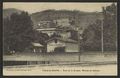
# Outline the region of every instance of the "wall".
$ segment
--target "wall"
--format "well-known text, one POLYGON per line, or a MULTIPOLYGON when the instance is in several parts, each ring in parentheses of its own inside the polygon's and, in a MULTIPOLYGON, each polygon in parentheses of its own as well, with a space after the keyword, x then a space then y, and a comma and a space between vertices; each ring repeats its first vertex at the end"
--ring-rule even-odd
POLYGON ((76 43, 77 44, 73 43, 66 43, 66 52, 79 52, 78 44, 76 43))
POLYGON ((47 52, 53 52, 56 47, 66 46, 64 45, 66 44, 60 41, 58 39, 56 44, 54 41, 54 40, 48 43, 47 44, 47 52))
POLYGON ((62 32, 59 34, 63 37, 61 38, 70 38, 71 37, 71 33, 69 32, 62 32))
MULTIPOLYGON (((27 54, 23 53, 25 54, 18 54, 10 55, 6 56, 8 55, 3 56, 3 60, 6 61, 51 61, 52 62, 57 61, 60 62, 58 61, 67 62, 65 61, 70 62, 78 62, 79 60, 79 53, 58 53, 60 54, 56 53, 49 53, 45 54, 37 53, 27 54)), ((117 62, 117 54, 115 53, 109 53, 105 54, 99 53, 89 53, 87 54, 81 54, 80 59, 81 62, 87 62, 85 61, 90 62, 104 62, 108 61, 109 62, 113 61, 117 62)))

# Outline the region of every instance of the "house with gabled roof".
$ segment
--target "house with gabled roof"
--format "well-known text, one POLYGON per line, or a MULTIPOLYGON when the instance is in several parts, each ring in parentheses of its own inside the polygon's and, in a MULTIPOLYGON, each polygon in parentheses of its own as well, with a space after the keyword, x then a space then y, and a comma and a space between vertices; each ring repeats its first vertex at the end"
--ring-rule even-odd
POLYGON ((32 48, 34 53, 38 52, 42 53, 44 49, 44 46, 43 45, 39 43, 33 42, 32 45, 33 47, 32 48))

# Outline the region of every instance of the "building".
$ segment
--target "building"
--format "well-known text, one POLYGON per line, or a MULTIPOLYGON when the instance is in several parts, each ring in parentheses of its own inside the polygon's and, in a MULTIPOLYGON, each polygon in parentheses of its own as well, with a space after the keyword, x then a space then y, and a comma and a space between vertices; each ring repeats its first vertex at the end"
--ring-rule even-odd
POLYGON ((56 28, 39 28, 41 29, 36 29, 37 31, 48 34, 50 36, 54 34, 52 33, 54 33, 59 30, 56 30, 56 28))
POLYGON ((40 28, 35 30, 37 30, 37 31, 48 34, 49 37, 55 33, 59 35, 63 38, 70 38, 71 36, 71 32, 69 31, 64 31, 64 29, 60 29, 52 28, 40 28))
POLYGON ((39 43, 32 43, 33 48, 32 48, 34 53, 39 52, 43 52, 44 48, 44 46, 39 43))
POLYGON ((64 27, 70 26, 70 20, 67 18, 63 18, 54 20, 53 21, 57 26, 64 27))
POLYGON ((49 28, 51 24, 51 21, 39 21, 37 25, 38 25, 38 28, 49 28))
POLYGON ((70 39, 60 38, 54 37, 56 38, 48 39, 50 40, 46 41, 47 45, 47 52, 79 52, 78 43, 77 41, 70 39))
POLYGON ((63 31, 59 33, 62 38, 66 39, 71 37, 71 32, 69 31, 64 31, 63 33, 63 31))

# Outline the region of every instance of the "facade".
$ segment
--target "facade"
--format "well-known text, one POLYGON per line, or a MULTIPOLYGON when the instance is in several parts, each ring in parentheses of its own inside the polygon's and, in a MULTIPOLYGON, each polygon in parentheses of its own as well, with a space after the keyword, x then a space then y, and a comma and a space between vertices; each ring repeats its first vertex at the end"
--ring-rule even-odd
POLYGON ((51 39, 45 42, 47 42, 47 52, 79 52, 78 44, 77 41, 76 41, 69 39, 57 38, 53 38, 51 39))
POLYGON ((62 38, 66 39, 71 37, 71 32, 61 32, 60 34, 62 38))

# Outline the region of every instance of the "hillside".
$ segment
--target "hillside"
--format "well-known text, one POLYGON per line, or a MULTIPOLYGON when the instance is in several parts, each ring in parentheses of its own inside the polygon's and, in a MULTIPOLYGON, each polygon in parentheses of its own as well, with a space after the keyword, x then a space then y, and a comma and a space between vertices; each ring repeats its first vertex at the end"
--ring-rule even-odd
MULTIPOLYGON (((89 25, 95 22, 95 20, 102 18, 102 14, 99 12, 84 12, 75 10, 71 11, 73 10, 44 10, 46 11, 37 12, 30 15, 32 20, 34 24, 34 28, 36 28, 39 21, 44 20, 53 20, 61 18, 74 18, 74 19, 77 24, 74 26, 83 26, 81 27, 85 28, 89 25)), ((7 9, 3 9, 3 19, 10 16, 12 13, 21 13, 22 11, 17 9, 11 8, 7 9)))
POLYGON ((17 9, 11 8, 7 8, 9 9, 3 9, 3 19, 10 16, 11 14, 16 13, 21 13, 22 11, 17 9))
POLYGON ((98 12, 87 12, 77 11, 63 10, 44 10, 46 11, 38 12, 31 14, 31 17, 33 21, 35 28, 36 28, 39 21, 44 20, 53 20, 61 18, 75 18, 75 20, 78 26, 83 26, 81 27, 86 28, 89 24, 94 23, 96 19, 98 19, 102 18, 102 14, 98 12))

